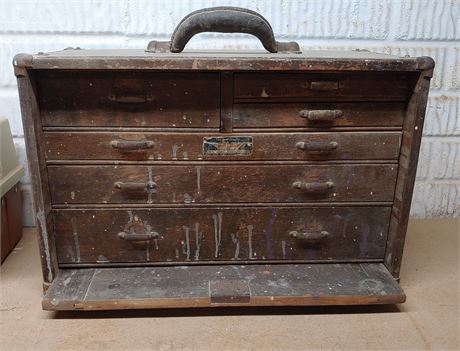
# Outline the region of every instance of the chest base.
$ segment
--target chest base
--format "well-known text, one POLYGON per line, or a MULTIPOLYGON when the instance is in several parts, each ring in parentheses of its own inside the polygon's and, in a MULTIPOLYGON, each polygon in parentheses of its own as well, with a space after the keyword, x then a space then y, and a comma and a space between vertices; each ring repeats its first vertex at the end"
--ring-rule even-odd
POLYGON ((382 263, 343 263, 339 264, 326 263, 322 264, 214 265, 108 268, 61 269, 43 299, 43 309, 48 310, 107 310, 161 308, 216 307, 229 306, 291 306, 346 305, 395 304, 405 302, 405 295, 397 282, 382 263))

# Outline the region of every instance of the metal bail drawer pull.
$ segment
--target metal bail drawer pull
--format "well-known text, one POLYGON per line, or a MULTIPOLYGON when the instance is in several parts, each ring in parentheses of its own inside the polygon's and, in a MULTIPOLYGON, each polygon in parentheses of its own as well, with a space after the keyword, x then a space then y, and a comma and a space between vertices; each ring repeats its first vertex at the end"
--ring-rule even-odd
POLYGON ((140 104, 148 102, 153 100, 153 96, 141 95, 113 95, 113 94, 108 96, 108 99, 111 101, 123 104, 140 104))
POLYGON ((155 143, 153 141, 145 140, 124 140, 121 139, 117 140, 112 140, 111 142, 111 146, 116 149, 123 150, 138 150, 154 148, 153 147, 155 143))
POLYGON ((310 193, 325 193, 330 190, 334 187, 334 183, 330 181, 324 182, 313 182, 309 183, 309 182, 296 181, 292 184, 294 188, 310 193))
POLYGON ((159 233, 155 232, 137 233, 133 233, 122 232, 118 233, 118 238, 128 241, 146 241, 158 238, 159 237, 159 233))
POLYGON ((152 181, 144 182, 124 182, 118 181, 114 183, 114 187, 121 190, 134 191, 139 191, 151 189, 156 189, 157 185, 156 183, 152 181))
POLYGON ((339 82, 335 81, 312 81, 310 84, 310 89, 316 91, 323 91, 338 90, 339 88, 339 82))
POLYGON ((317 122, 326 121, 330 122, 344 115, 342 110, 302 110, 298 113, 300 117, 306 118, 310 121, 319 121, 317 122))
POLYGON ((291 231, 288 235, 296 239, 304 241, 317 242, 322 240, 329 236, 329 232, 325 231, 315 232, 305 232, 291 231))
POLYGON ((159 238, 159 232, 151 231, 149 226, 141 220, 138 216, 134 216, 133 220, 126 225, 122 232, 118 232, 118 237, 126 241, 139 242, 146 242, 153 239, 159 238))
POLYGON ((337 142, 333 141, 329 142, 298 142, 296 143, 296 147, 301 150, 307 151, 324 152, 331 152, 337 148, 338 144, 337 142))

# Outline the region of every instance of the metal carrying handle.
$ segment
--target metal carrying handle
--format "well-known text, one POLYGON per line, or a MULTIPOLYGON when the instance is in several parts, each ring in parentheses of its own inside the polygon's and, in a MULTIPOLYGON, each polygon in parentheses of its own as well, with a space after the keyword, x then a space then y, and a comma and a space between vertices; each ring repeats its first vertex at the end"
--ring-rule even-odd
POLYGON ((309 182, 296 181, 292 184, 294 188, 310 193, 325 193, 332 189, 334 187, 334 183, 330 181, 324 182, 313 182, 309 183, 309 182))
POLYGON ((113 148, 121 150, 137 150, 148 149, 153 148, 155 143, 153 141, 145 140, 127 140, 120 139, 116 140, 112 140, 110 144, 113 148))
POLYGON ((118 181, 114 183, 114 187, 121 190, 132 191, 139 191, 151 189, 155 189, 158 185, 156 183, 152 181, 144 182, 124 182, 118 181))
POLYGON ((333 121, 337 118, 343 116, 343 111, 339 110, 303 110, 299 111, 299 116, 303 118, 307 118, 309 121, 316 122, 314 121, 322 122, 324 121, 329 122, 333 121))
POLYGON ((298 142, 296 143, 296 147, 301 150, 307 151, 322 152, 331 152, 335 150, 338 146, 338 143, 334 141, 330 141, 332 142, 298 142))
POLYGON ((236 33, 245 33, 254 35, 260 40, 264 48, 271 53, 284 52, 300 52, 299 45, 295 42, 277 42, 270 24, 266 19, 257 12, 247 9, 235 7, 215 7, 198 10, 191 13, 182 19, 175 29, 169 42, 150 41, 146 50, 148 52, 164 52, 169 51, 174 53, 178 53, 182 52, 188 42, 194 35, 205 32, 236 33))
POLYGON ((317 242, 322 240, 329 236, 329 232, 325 231, 315 232, 305 232, 291 231, 288 235, 296 239, 309 242, 317 242))

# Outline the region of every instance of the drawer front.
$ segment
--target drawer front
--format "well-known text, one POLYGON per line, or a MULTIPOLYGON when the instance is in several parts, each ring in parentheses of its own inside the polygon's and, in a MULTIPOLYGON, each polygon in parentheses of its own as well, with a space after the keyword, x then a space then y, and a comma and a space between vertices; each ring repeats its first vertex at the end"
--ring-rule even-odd
POLYGON ((397 160, 401 136, 401 132, 362 132, 300 133, 267 133, 222 135, 198 133, 111 133, 95 132, 91 133, 81 132, 44 132, 45 153, 47 160, 167 160, 300 160, 397 160))
POLYGON ((188 262, 209 261, 296 260, 334 260, 379 259, 383 258, 390 213, 390 207, 282 208, 267 208, 171 209, 81 210, 54 210, 55 236, 59 263, 105 263, 128 262, 188 262))
POLYGON ((251 203, 292 202, 299 203, 313 201, 392 201, 397 171, 397 165, 279 165, 205 165, 201 164, 184 166, 175 164, 166 166, 149 165, 143 166, 48 166, 48 176, 52 203, 57 204, 113 203, 164 204, 222 203, 251 203))
POLYGON ((234 99, 239 100, 270 100, 289 101, 293 100, 306 101, 358 101, 362 100, 385 101, 406 101, 408 94, 408 76, 402 75, 379 73, 368 73, 340 74, 315 74, 293 73, 234 73, 234 99))
POLYGON ((160 127, 173 128, 177 127, 188 128, 218 128, 220 124, 220 77, 218 73, 176 73, 101 71, 87 72, 59 72, 42 71, 38 72, 39 102, 44 126, 67 127, 160 127))
POLYGON ((362 102, 358 103, 242 103, 233 105, 233 127, 237 129, 240 128, 313 128, 354 127, 402 127, 405 110, 405 103, 385 102, 362 102))

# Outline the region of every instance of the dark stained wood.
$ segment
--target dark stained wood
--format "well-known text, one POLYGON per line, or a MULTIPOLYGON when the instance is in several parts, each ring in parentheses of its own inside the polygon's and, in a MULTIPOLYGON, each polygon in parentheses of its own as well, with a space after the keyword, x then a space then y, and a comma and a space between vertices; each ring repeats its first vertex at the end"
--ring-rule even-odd
POLYGON ((405 302, 405 294, 383 265, 376 263, 367 264, 261 265, 235 265, 179 267, 123 268, 67 269, 62 271, 56 281, 43 299, 43 309, 48 310, 108 310, 113 309, 210 307, 233 306, 287 306, 392 304, 405 302), (65 289, 69 284, 81 287, 74 289, 65 289))
POLYGON ((330 103, 318 103, 311 102, 307 103, 247 103, 235 104, 233 107, 233 125, 235 130, 242 128, 309 128, 313 129, 318 128, 326 129, 336 127, 402 127, 405 110, 405 103, 388 102, 330 103), (341 110, 343 115, 330 122, 321 122, 317 121, 313 122, 299 116, 300 110, 341 110))
POLYGON ((97 263, 140 262, 167 262, 174 263, 225 261, 281 260, 285 261, 296 260, 310 261, 323 260, 358 260, 383 258, 390 212, 390 207, 312 207, 308 208, 278 207, 262 208, 200 208, 187 209, 181 208, 145 209, 54 210, 55 233, 60 263, 97 263), (129 242, 118 237, 128 224, 133 222, 136 217, 151 231, 159 233, 159 238, 147 242, 129 242), (317 233, 329 232, 324 238, 316 242, 294 238, 290 235, 291 231, 317 233))
POLYGON ((233 94, 233 72, 222 72, 221 75, 221 131, 225 133, 231 133, 233 128, 232 124, 233 122, 232 116, 233 94))
POLYGON ((5 200, 4 197, 1 197, 1 206, 0 208, 1 212, 0 223, 1 227, 0 238, 1 247, 0 245, 1 254, 0 252, 1 262, 5 259, 11 250, 10 238, 9 231, 9 226, 7 218, 8 213, 7 212, 7 205, 5 200))
POLYGON ((3 262, 22 237, 22 211, 21 192, 19 187, 19 183, 17 183, 0 198, 1 202, 1 213, 0 217, 1 223, 1 232, 0 230, 1 243, 0 247, 1 251, 0 261, 3 262))
POLYGON ((230 134, 229 138, 235 138, 249 136, 252 140, 251 150, 249 154, 207 154, 203 152, 204 139, 219 136, 219 134, 199 133, 138 133, 68 132, 47 132, 43 134, 45 146, 45 153, 48 161, 59 160, 124 160, 129 161, 152 160, 189 160, 193 161, 204 160, 315 160, 323 161, 332 160, 398 160, 399 150, 401 132, 334 132, 312 133, 270 133, 230 134), (338 147, 328 152, 322 152, 302 150, 295 145, 300 142, 311 143, 319 142, 324 143, 336 142, 338 147), (114 148, 111 143, 118 140, 127 141, 150 141, 155 144, 150 148, 127 150, 114 148))
POLYGON ((38 85, 40 92, 40 107, 44 126, 121 126, 211 128, 220 127, 220 76, 215 73, 184 73, 146 72, 134 71, 130 72, 104 71, 83 72, 65 71, 39 71, 38 78, 38 85))
POLYGON ((368 71, 373 72, 377 71, 402 72, 415 71, 418 67, 417 59, 412 57, 405 58, 388 55, 362 51, 336 51, 330 50, 324 51, 316 50, 306 51, 301 54, 278 54, 274 55, 261 51, 244 52, 228 51, 218 53, 210 51, 191 52, 184 52, 179 55, 168 53, 148 53, 143 50, 92 50, 73 49, 49 53, 32 55, 26 54, 18 54, 13 61, 16 67, 22 67, 53 70, 60 69, 87 70, 91 69, 112 70, 130 70, 134 69, 153 70, 240 71, 276 71, 368 71))
POLYGON ((40 110, 38 104, 37 91, 34 78, 34 72, 28 70, 15 68, 20 99, 20 103, 26 146, 31 185, 34 201, 34 207, 36 223, 38 231, 38 239, 44 284, 44 290, 51 283, 59 270, 58 266, 50 213, 51 203, 48 188, 48 181, 41 133, 42 123, 40 116, 40 110))
POLYGON ((408 94, 408 75, 393 75, 380 73, 328 74, 296 73, 234 73, 234 98, 236 102, 248 100, 255 101, 278 101, 282 102, 293 101, 367 101, 371 100, 378 101, 406 101, 408 94))
POLYGON ((51 306, 58 306, 61 300, 83 300, 93 279, 94 270, 77 269, 71 270, 61 269, 58 274, 58 278, 53 281, 52 287, 47 291, 47 296, 52 295, 52 298, 47 302, 51 306))
POLYGON ((428 57, 420 57, 419 62, 421 72, 419 77, 414 82, 414 90, 407 109, 403 131, 403 137, 399 162, 399 168, 395 193, 395 197, 390 224, 390 229, 385 259, 385 264, 394 277, 399 279, 400 269, 412 198, 423 129, 430 82, 433 73, 434 61, 428 57))
POLYGON ((223 53, 148 53, 141 50, 88 50, 72 49, 54 53, 15 56, 13 63, 18 82, 39 231, 39 241, 45 286, 54 281, 42 305, 50 310, 228 306, 303 305, 394 303, 404 302, 404 294, 388 271, 398 277, 415 176, 427 94, 434 63, 431 58, 403 58, 366 52, 332 52, 312 51, 301 54, 223 53), (195 260, 196 242, 199 238, 200 254, 195 260), (107 268, 111 265, 134 265, 129 268, 107 268))
POLYGON ((396 165, 319 165, 229 165, 225 164, 215 165, 202 165, 198 163, 194 165, 146 166, 48 166, 49 183, 52 202, 56 204, 109 203, 155 203, 160 204, 181 203, 185 204, 202 203, 241 202, 295 202, 318 201, 392 201, 397 171, 396 165), (333 182, 334 186, 326 191, 317 193, 295 188, 294 182, 319 183, 333 182), (150 181, 156 182, 154 189, 142 189, 138 191, 121 190, 115 186, 115 182, 130 183, 134 182, 145 184, 150 181))

